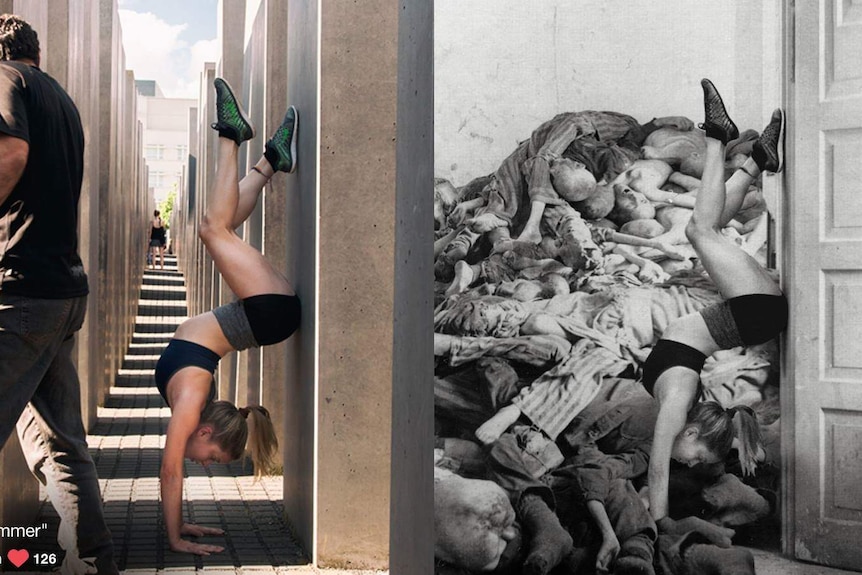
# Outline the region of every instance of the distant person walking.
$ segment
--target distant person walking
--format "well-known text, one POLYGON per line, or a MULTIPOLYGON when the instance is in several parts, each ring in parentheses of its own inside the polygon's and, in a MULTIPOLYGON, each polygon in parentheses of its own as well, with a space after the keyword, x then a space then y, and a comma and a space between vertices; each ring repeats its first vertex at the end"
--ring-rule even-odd
POLYGON ((111 536, 105 523, 96 469, 89 454, 81 415, 79 381, 71 355, 74 345, 74 335, 82 325, 87 305, 88 281, 78 252, 77 217, 83 170, 84 136, 77 108, 67 93, 54 79, 39 69, 40 51, 37 35, 27 22, 11 14, 0 15, 0 448, 5 444, 17 422, 17 431, 30 470, 44 486, 60 518, 58 541, 66 553, 61 573, 117 574, 111 536))
POLYGON ((164 251, 166 243, 166 230, 163 222, 160 216, 159 210, 154 210, 149 243, 151 268, 155 268, 156 262, 156 255, 159 255, 161 269, 164 269, 164 251))

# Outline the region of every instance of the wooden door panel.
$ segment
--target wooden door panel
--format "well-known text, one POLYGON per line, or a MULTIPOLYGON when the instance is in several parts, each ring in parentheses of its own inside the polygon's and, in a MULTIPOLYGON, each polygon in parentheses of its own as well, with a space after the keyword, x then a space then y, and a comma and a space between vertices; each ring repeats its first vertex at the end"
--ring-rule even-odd
POLYGON ((860 194, 860 182, 862 182, 862 128, 838 130, 824 130, 824 184, 821 200, 824 205, 823 233, 826 239, 843 240, 862 239, 862 194, 860 194))
POLYGON ((789 547, 799 558, 839 567, 858 568, 862 563, 862 436, 862 0, 795 1, 793 67, 788 120, 788 168, 787 286, 791 304, 791 319, 787 337, 786 391, 791 398, 792 414, 784 421, 793 427, 785 430, 784 439, 793 446, 787 451, 792 502, 788 511, 791 523, 789 547))
MULTIPOLYGON (((859 31, 862 26, 862 1, 854 0, 829 0, 821 3, 823 10, 823 38, 825 42, 823 47, 826 99, 837 99, 848 96, 854 96, 862 92, 862 35, 859 31)), ((805 0, 812 4, 811 0, 805 0)))

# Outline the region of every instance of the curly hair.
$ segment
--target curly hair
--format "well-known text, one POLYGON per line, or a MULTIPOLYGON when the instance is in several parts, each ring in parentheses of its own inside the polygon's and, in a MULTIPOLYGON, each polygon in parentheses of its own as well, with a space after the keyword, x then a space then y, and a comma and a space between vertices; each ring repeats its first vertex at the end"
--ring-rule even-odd
POLYGON ((27 59, 33 60, 37 65, 39 62, 40 48, 37 34, 29 24, 18 16, 11 14, 1 14, 0 19, 0 61, 27 59))

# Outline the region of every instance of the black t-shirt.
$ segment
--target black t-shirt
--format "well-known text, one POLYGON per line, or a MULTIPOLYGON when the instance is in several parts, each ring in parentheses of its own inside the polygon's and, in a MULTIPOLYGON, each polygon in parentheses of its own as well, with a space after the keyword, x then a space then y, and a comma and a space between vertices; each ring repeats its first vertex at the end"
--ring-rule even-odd
POLYGON ((0 206, 0 291, 30 297, 55 299, 81 296, 88 294, 88 283, 78 251, 78 206, 83 174, 84 135, 78 111, 70 97, 56 81, 38 68, 19 62, 0 62, 0 132, 29 142, 28 160, 22 176, 8 198, 0 206))

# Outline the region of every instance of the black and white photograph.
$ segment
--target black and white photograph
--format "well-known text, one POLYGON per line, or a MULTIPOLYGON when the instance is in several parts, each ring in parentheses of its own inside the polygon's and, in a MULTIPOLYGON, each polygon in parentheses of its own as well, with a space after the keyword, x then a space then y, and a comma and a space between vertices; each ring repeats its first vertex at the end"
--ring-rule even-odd
POLYGON ((860 265, 858 180, 862 31, 853 2, 437 2, 435 6, 434 348, 436 573, 702 574, 839 573, 829 567, 861 569, 859 488, 859 358, 860 265))

